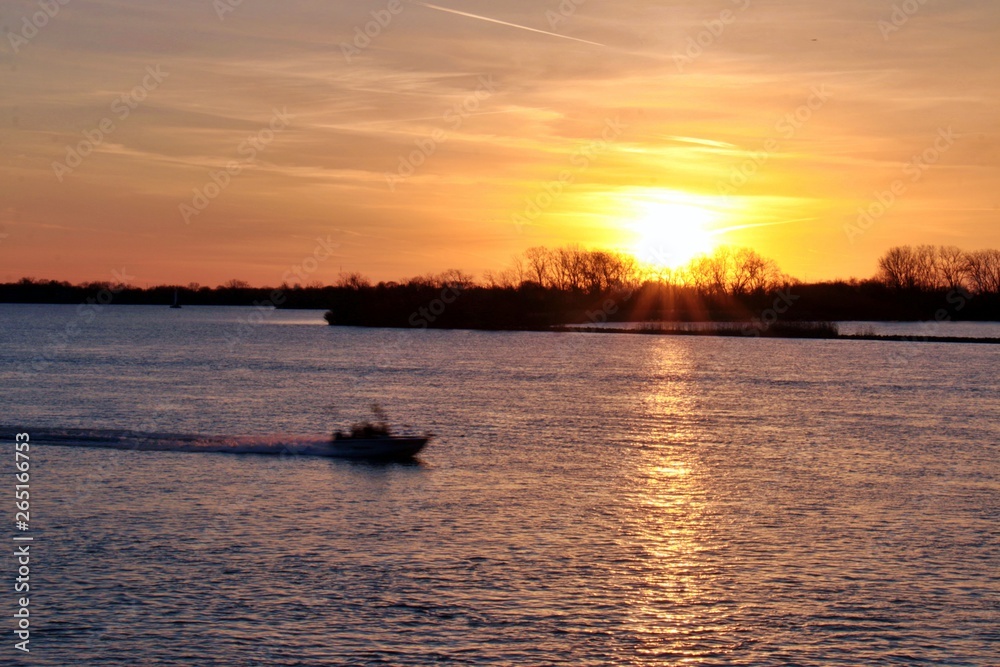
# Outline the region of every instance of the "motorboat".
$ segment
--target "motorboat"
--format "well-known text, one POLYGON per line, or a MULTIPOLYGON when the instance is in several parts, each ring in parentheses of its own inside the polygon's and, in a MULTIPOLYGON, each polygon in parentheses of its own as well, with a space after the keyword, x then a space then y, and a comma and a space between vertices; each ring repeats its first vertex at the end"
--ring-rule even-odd
POLYGON ((350 434, 336 434, 325 447, 317 446, 309 449, 310 454, 340 458, 361 459, 391 459, 398 460, 414 458, 424 448, 430 439, 430 435, 422 436, 396 435, 381 435, 366 437, 357 437, 350 434))
POLYGON ((372 409, 378 420, 373 422, 367 420, 354 424, 348 432, 335 431, 325 451, 319 451, 315 449, 311 452, 320 455, 343 458, 386 459, 405 459, 412 458, 424 448, 432 436, 428 433, 422 436, 412 435, 393 435, 389 427, 385 415, 379 406, 373 405, 372 409))

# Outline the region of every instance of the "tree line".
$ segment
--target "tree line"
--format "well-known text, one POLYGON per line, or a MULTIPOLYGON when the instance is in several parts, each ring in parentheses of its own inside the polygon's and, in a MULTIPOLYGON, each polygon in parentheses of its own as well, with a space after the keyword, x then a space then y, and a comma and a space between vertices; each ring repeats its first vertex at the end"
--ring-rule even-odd
POLYGON ((988 249, 968 252, 954 246, 919 245, 915 246, 899 246, 891 248, 879 259, 876 279, 891 288, 901 291, 959 290, 980 295, 1000 293, 1000 250, 988 249))
MULTIPOLYGON (((374 282, 359 273, 342 274, 334 284, 285 285, 258 288, 236 279, 214 288, 200 285, 140 287, 116 285, 113 304, 170 304, 177 292, 182 305, 276 305, 282 308, 327 309, 330 323, 381 326, 463 326, 485 328, 533 328, 575 322, 669 320, 691 321, 749 320, 768 310, 779 298, 784 303, 782 320, 842 320, 929 319, 939 315, 944 306, 950 319, 1000 319, 1000 250, 965 251, 949 246, 900 246, 889 249, 879 260, 877 273, 868 279, 805 284, 783 273, 775 262, 748 248, 721 247, 677 269, 649 266, 624 253, 569 246, 557 248, 533 247, 514 257, 505 269, 485 273, 481 280, 457 269, 395 281, 374 282)), ((72 284, 28 279, 0 285, 0 302, 83 303, 108 284, 102 283, 72 284)))
MULTIPOLYGON (((378 283, 387 286, 405 285, 443 288, 457 286, 463 288, 515 289, 530 286, 559 291, 597 294, 655 284, 691 289, 700 294, 740 296, 769 293, 802 283, 782 272, 776 262, 749 248, 718 247, 713 253, 698 256, 682 267, 673 269, 645 265, 627 253, 567 246, 558 248, 534 247, 513 257, 508 267, 499 271, 486 271, 478 283, 472 275, 453 269, 437 274, 427 274, 399 282, 378 283)), ((987 295, 1000 293, 1000 250, 991 249, 966 251, 954 246, 893 246, 878 259, 876 275, 863 281, 851 280, 852 284, 881 285, 900 292, 934 291, 958 289, 972 294, 987 295)), ((360 273, 341 275, 334 286, 352 289, 370 288, 374 284, 360 273)))
POLYGON ((682 269, 671 269, 641 264, 633 255, 603 250, 587 250, 575 245, 554 249, 534 247, 513 258, 509 267, 497 273, 486 272, 483 285, 495 288, 514 288, 528 283, 554 290, 598 293, 625 288, 633 289, 645 283, 662 283, 692 287, 703 293, 740 295, 768 292, 794 281, 782 273, 775 262, 748 248, 719 247, 714 253, 697 257, 682 269))
POLYGON ((889 249, 880 259, 878 273, 868 279, 804 284, 782 272, 776 263, 751 249, 722 247, 677 269, 647 266, 627 254, 571 246, 556 248, 533 247, 514 257, 506 269, 485 273, 481 281, 456 269, 402 281, 373 283, 360 274, 343 275, 329 295, 327 319, 331 324, 497 328, 532 328, 567 323, 662 320, 693 321, 751 321, 780 305, 781 319, 790 321, 962 319, 1000 320, 1000 285, 992 278, 1000 269, 1000 252, 991 250, 967 252, 950 247, 902 246, 889 249))

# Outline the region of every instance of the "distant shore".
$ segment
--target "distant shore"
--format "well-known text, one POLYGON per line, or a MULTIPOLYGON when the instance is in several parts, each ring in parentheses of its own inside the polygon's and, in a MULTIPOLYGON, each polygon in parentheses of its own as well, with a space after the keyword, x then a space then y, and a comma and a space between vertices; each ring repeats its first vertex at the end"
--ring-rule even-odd
POLYGON ((831 340, 856 340, 902 342, 965 343, 980 344, 1000 344, 1000 338, 949 336, 928 336, 862 333, 856 334, 842 334, 838 332, 836 326, 828 323, 788 323, 776 325, 763 330, 755 328, 751 325, 740 323, 716 323, 717 326, 698 329, 671 328, 652 326, 637 328, 596 327, 576 326, 562 326, 552 327, 550 331, 570 333, 630 334, 668 336, 699 336, 722 337, 808 339, 831 340))

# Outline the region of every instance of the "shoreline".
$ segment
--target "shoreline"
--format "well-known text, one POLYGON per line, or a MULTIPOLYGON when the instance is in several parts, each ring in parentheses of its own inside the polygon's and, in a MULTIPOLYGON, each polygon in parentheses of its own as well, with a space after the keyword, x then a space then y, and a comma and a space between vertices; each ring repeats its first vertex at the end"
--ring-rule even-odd
POLYGON ((573 327, 564 325, 550 328, 549 331, 571 333, 606 333, 644 335, 758 338, 804 339, 815 340, 855 340, 897 342, 953 343, 976 344, 1000 344, 1000 338, 963 337, 959 336, 916 336, 893 334, 845 334, 821 332, 806 330, 788 330, 764 331, 744 329, 711 329, 695 330, 673 329, 633 329, 602 327, 573 327))

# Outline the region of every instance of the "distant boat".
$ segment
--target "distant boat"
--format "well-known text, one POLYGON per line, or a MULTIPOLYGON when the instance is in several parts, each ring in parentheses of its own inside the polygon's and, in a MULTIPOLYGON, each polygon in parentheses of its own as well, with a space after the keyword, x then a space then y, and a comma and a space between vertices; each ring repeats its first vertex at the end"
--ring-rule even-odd
POLYGON ((378 404, 374 403, 371 407, 376 421, 367 420, 354 424, 348 432, 335 431, 328 443, 318 447, 312 447, 309 453, 316 455, 343 458, 366 459, 391 459, 400 460, 411 459, 424 448, 432 436, 428 434, 423 436, 407 435, 392 435, 385 412, 378 404))
POLYGON ((425 447, 429 440, 430 436, 393 436, 357 437, 349 435, 335 435, 326 446, 315 446, 307 452, 313 455, 341 458, 355 459, 404 460, 413 458, 425 447))
POLYGON ((179 301, 179 294, 178 289, 175 288, 174 295, 174 299, 173 304, 169 308, 176 309, 182 308, 179 301))

